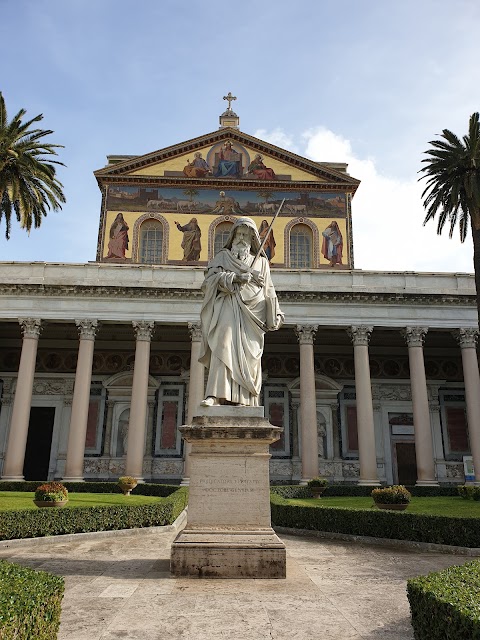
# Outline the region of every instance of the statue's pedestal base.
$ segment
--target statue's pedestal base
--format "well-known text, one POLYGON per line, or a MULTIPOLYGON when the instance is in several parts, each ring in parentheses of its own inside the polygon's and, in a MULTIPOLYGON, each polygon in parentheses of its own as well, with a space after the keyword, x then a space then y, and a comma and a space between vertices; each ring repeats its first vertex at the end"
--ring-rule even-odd
POLYGON ((273 426, 263 417, 263 408, 238 408, 231 406, 206 408, 204 414, 195 417, 191 425, 181 427, 184 439, 191 444, 189 504, 186 528, 177 537, 172 546, 171 557, 171 571, 173 575, 215 578, 286 578, 286 549, 271 527, 269 491, 269 445, 280 437, 281 429, 273 426))

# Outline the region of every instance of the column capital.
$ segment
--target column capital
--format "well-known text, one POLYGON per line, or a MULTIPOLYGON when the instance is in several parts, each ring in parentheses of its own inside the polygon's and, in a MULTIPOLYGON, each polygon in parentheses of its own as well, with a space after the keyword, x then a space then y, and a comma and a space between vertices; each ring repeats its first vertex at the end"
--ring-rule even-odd
POLYGON ((472 328, 460 328, 451 332, 453 336, 461 348, 461 349, 468 348, 476 348, 477 341, 479 336, 479 332, 478 329, 472 328))
POLYGON ((409 347, 423 347, 425 337, 428 331, 428 327, 412 326, 407 326, 400 332, 409 347))
POLYGON ((96 332, 98 328, 98 323, 96 319, 92 320, 88 319, 84 319, 80 320, 75 320, 76 325, 79 333, 80 340, 95 340, 96 332))
POLYGON ((297 324, 294 329, 296 335, 298 340, 299 344, 309 344, 313 345, 316 333, 318 329, 318 325, 303 325, 297 324))
POLYGON ((201 323, 188 322, 188 328, 192 342, 198 342, 202 341, 202 330, 201 323))
POLYGON ((346 329, 347 333, 349 336, 354 346, 368 346, 371 334, 373 330, 373 326, 361 325, 356 326, 352 326, 346 329))
POLYGON ((34 338, 38 339, 42 330, 42 325, 41 327, 42 320, 34 318, 19 318, 18 321, 21 327, 22 333, 25 338, 34 338))
POLYGON ((154 328, 154 322, 150 321, 132 321, 132 323, 137 341, 146 341, 150 342, 153 334, 154 328))

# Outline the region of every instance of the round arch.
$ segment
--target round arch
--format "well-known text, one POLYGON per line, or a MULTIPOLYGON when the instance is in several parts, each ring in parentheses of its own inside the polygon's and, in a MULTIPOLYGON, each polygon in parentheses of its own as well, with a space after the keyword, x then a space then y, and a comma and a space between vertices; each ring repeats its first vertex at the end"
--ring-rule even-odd
POLYGON ((315 224, 311 222, 308 218, 301 217, 291 220, 286 226, 284 232, 285 262, 285 267, 291 267, 290 240, 291 232, 296 225, 303 225, 308 227, 312 233, 312 240, 313 244, 312 249, 312 268, 317 268, 319 264, 319 234, 318 229, 315 224))
POLYGON ((216 218, 212 221, 209 227, 208 236, 208 259, 209 261, 213 258, 214 254, 214 248, 216 228, 222 223, 227 222, 234 224, 238 218, 230 215, 224 215, 216 218))
POLYGON ((161 263, 165 264, 167 261, 169 241, 169 226, 166 218, 159 213, 149 212, 140 216, 135 222, 133 230, 132 251, 132 262, 137 263, 139 262, 140 245, 140 231, 143 223, 149 220, 155 220, 161 223, 163 232, 161 252, 161 263))

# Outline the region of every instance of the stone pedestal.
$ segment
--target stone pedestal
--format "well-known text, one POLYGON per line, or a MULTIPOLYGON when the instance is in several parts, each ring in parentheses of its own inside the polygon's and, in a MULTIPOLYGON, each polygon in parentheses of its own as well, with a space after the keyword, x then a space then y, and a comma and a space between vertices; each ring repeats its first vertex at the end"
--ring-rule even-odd
POLYGON ((171 559, 171 572, 176 576, 192 576, 210 578, 286 578, 286 548, 271 527, 269 491, 269 445, 279 439, 282 430, 271 425, 263 416, 263 407, 216 406, 202 409, 202 414, 194 416, 191 425, 180 427, 184 440, 191 445, 189 502, 186 528, 177 536, 172 546, 171 559))

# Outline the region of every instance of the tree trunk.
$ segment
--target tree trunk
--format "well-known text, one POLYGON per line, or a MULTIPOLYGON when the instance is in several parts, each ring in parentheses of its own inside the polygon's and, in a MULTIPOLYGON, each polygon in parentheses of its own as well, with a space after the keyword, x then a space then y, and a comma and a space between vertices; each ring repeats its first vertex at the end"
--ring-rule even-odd
POLYGON ((473 259, 475 276, 476 292, 477 304, 478 320, 480 324, 480 228, 475 230, 472 223, 472 234, 474 249, 474 254, 473 259))

